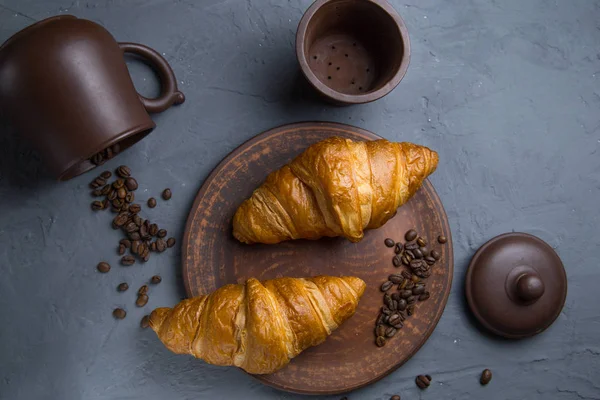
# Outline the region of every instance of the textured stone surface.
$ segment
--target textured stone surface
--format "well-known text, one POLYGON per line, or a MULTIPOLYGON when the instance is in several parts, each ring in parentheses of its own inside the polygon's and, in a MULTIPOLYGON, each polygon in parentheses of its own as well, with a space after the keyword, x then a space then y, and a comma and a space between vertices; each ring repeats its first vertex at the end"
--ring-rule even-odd
MULTIPOLYGON (((188 209, 202 181, 221 158, 245 140, 272 126, 303 120, 329 120, 355 124, 394 140, 410 140, 439 150, 442 163, 432 179, 446 207, 455 239, 455 284, 446 311, 430 340, 409 363, 378 383, 348 395, 350 399, 386 399, 399 392, 403 399, 600 399, 600 343, 598 205, 600 189, 600 1, 488 0, 416 0, 392 1, 407 23, 414 51, 408 74, 392 95, 372 104, 348 108, 331 107, 318 101, 299 75, 293 48, 295 28, 309 0, 103 0, 0 0, 0 41, 36 20, 66 12, 101 23, 119 40, 146 43, 164 54, 175 70, 188 102, 154 118, 159 126, 150 137, 106 165, 113 168, 124 162, 132 167, 140 183, 138 197, 158 197, 164 186, 173 188, 173 199, 145 213, 180 238, 188 209), (479 332, 466 310, 461 283, 468 261, 477 247, 493 236, 511 230, 530 232, 549 242, 564 260, 569 280, 569 293, 563 313, 545 334, 523 341, 503 341, 479 332), (432 374, 433 383, 425 393, 416 389, 413 377, 420 373, 432 374), (478 385, 479 373, 488 366, 495 376, 487 388, 478 385)), ((139 330, 139 320, 155 306, 175 304, 183 294, 177 250, 153 257, 147 265, 124 269, 116 265, 116 236, 106 214, 90 213, 87 185, 91 174, 60 184, 52 182, 34 154, 5 123, 0 130, 0 399, 9 399, 283 399, 302 398, 265 387, 238 370, 211 366, 187 357, 169 354, 150 331, 139 330), (164 281, 150 291, 150 302, 143 310, 134 306, 135 290, 158 272, 164 281), (110 274, 97 274, 95 264, 104 258, 115 264, 110 274), (129 313, 124 322, 112 319, 111 309, 123 305, 129 313), (130 291, 117 294, 116 284, 129 281, 130 291)), ((158 90, 153 76, 145 66, 131 64, 134 81, 142 93, 152 95, 158 90)))

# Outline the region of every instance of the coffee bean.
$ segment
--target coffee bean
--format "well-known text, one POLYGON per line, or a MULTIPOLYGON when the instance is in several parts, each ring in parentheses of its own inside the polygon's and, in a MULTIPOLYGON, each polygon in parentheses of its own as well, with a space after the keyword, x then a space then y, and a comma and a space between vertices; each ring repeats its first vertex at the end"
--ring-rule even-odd
POLYGON ((102 209, 107 209, 109 206, 109 201, 108 199, 104 199, 102 202, 102 209))
POLYGON ((382 336, 378 336, 376 339, 376 344, 378 347, 382 347, 385 346, 386 342, 386 339, 382 336))
POLYGON ((445 244, 447 242, 447 238, 445 236, 441 235, 439 236, 438 237, 438 242, 441 244, 445 244))
POLYGON ((398 300, 398 310, 402 311, 406 310, 407 304, 406 300, 405 299, 402 299, 398 300))
POLYGON ((381 286, 381 291, 385 292, 392 288, 393 284, 393 282, 389 281, 385 281, 381 286))
POLYGON ((124 187, 125 181, 122 179, 118 179, 112 183, 113 188, 117 190, 124 187))
POLYGON ((441 258, 441 254, 436 250, 432 250, 430 254, 430 255, 433 259, 438 260, 441 258))
POLYGON ((140 255, 141 258, 142 256, 142 261, 145 262, 147 262, 149 259, 150 258, 149 249, 147 248, 144 253, 145 254, 140 255))
POLYGON ((132 233, 141 230, 141 228, 139 228, 133 221, 128 223, 124 227, 124 228, 127 233, 132 233))
POLYGON ((385 336, 386 328, 384 325, 378 325, 375 330, 375 336, 385 336))
POLYGON ((410 230, 405 233, 405 237, 406 241, 412 241, 416 239, 418 235, 417 236, 417 232, 413 229, 410 230))
POLYGON ((149 315, 145 315, 142 319, 140 323, 140 327, 143 329, 145 329, 149 327, 150 317, 149 315))
POLYGON ((392 400, 401 400, 401 397, 398 395, 394 395, 389 399, 392 400))
POLYGON ((409 261, 409 262, 415 258, 414 252, 411 250, 405 250, 404 254, 409 261))
POLYGON ((132 220, 136 226, 141 227, 143 224, 143 219, 137 214, 132 217, 132 220))
POLYGON ((409 280, 405 280, 400 284, 398 286, 398 290, 400 291, 405 289, 407 284, 408 284, 409 280))
POLYGON ((133 192, 128 192, 126 195, 125 200, 127 203, 131 203, 135 200, 135 196, 133 192))
POLYGON ((148 293, 149 289, 148 285, 142 285, 138 290, 138 295, 144 295, 148 293))
POLYGON ((150 236, 148 233, 147 229, 145 225, 143 225, 139 227, 139 231, 140 235, 144 240, 149 238, 150 236))
POLYGON ((133 191, 137 190, 138 186, 138 185, 137 181, 133 178, 132 177, 128 177, 125 181, 125 185, 129 191, 133 191))
POLYGON ((412 290, 402 290, 400 293, 401 298, 406 299, 412 295, 412 290))
POLYGON ((397 329, 401 329, 403 328, 403 324, 402 319, 401 317, 400 320, 397 321, 393 324, 389 324, 393 327, 397 329))
POLYGON ((99 188, 92 191, 92 196, 97 197, 101 196, 102 194, 102 190, 103 189, 99 188))
POLYGON ((418 297, 418 300, 421 301, 425 301, 429 299, 430 297, 430 292, 426 291, 418 297))
POLYGON ((122 202, 124 201, 118 198, 113 200, 112 199, 111 205, 112 203, 113 208, 117 210, 117 212, 121 212, 120 211, 124 203, 122 202))
POLYGON ((410 262, 409 258, 405 255, 403 256, 402 256, 400 260, 401 260, 401 264, 406 265, 404 266, 408 266, 410 262))
POLYGON ((151 224, 149 227, 148 231, 151 236, 156 236, 159 230, 158 225, 156 224, 151 224))
POLYGON ((156 248, 158 252, 162 252, 166 250, 167 246, 167 242, 164 241, 164 239, 160 238, 156 241, 156 248))
POLYGON ((398 255, 397 255, 393 257, 392 262, 395 267, 399 267, 402 263, 402 258, 398 255))
POLYGON ((127 221, 129 217, 129 215, 125 212, 126 213, 121 213, 116 216, 113 220, 113 221, 115 225, 120 227, 124 225, 127 221))
POLYGON ((141 210, 141 206, 138 204, 131 204, 129 207, 129 212, 135 214, 139 213, 141 210))
POLYGON ((127 290, 128 290, 129 287, 127 283, 125 282, 118 284, 117 290, 120 292, 123 292, 127 290))
POLYGON ((107 198, 109 201, 113 201, 113 200, 117 199, 117 190, 111 187, 111 188, 107 196, 107 198))
POLYGON ((100 262, 97 266, 97 270, 102 273, 106 273, 110 271, 111 267, 107 262, 100 262))
POLYGON ((411 305, 415 303, 417 299, 415 296, 411 296, 407 298, 406 301, 408 305, 411 305))
POLYGON ((414 250, 419 248, 419 247, 416 243, 412 242, 410 243, 408 243, 404 246, 406 250, 414 250))
POLYGON ((401 320, 399 313, 392 313, 394 314, 390 315, 388 323, 393 326, 397 324, 397 323, 402 321, 401 320))
POLYGON ((91 207, 93 211, 98 211, 104 209, 103 202, 99 201, 94 201, 91 203, 91 207))
POLYGON ((174 246, 176 242, 176 239, 172 237, 167 240, 167 247, 170 248, 174 246))
POLYGON ((404 279, 402 275, 400 274, 393 274, 388 277, 388 278, 392 283, 396 284, 400 284, 404 279))
POLYGON ((120 151, 120 147, 119 143, 117 143, 112 146, 112 150, 115 155, 119 153, 120 151))
POLYGON ((385 246, 390 247, 388 248, 394 247, 395 243, 395 241, 394 240, 390 238, 386 238, 384 241, 385 246))
POLYGON ((132 240, 140 240, 141 238, 139 232, 131 232, 133 233, 128 233, 128 237, 132 240))
POLYGON ((431 382, 431 377, 423 375, 420 375, 416 377, 415 381, 417 386, 421 389, 425 389, 429 387, 431 382))
POLYGON ((147 245, 142 241, 138 247, 138 254, 142 259, 146 253, 149 249, 147 245))
POLYGON ((116 170, 116 173, 122 178, 126 178, 130 176, 131 176, 131 170, 128 166, 122 165, 123 166, 119 166, 116 170))
POLYGON ((429 256, 424 259, 427 264, 431 266, 431 265, 435 264, 436 260, 433 257, 429 256))
POLYGON ((392 311, 387 307, 389 306, 386 305, 382 306, 381 311, 381 312, 386 315, 391 315, 392 313, 392 311))
POLYGON ((150 198, 149 200, 148 198, 147 204, 149 208, 153 208, 156 207, 157 203, 155 198, 150 198))
POLYGON ((118 189, 117 193, 117 197, 120 199, 125 199, 127 192, 125 188, 123 187, 122 187, 118 189))
POLYGON ((420 249, 422 253, 424 258, 430 255, 430 251, 428 247, 426 246, 422 247, 420 249))
POLYGON ((421 247, 425 247, 427 244, 427 240, 422 237, 418 237, 416 241, 419 246, 421 247))
POLYGON ((157 237, 162 238, 163 238, 167 236, 167 231, 164 229, 159 229, 157 233, 156 234, 157 237))
POLYGON ((383 323, 384 322, 386 325, 389 321, 390 315, 384 315, 383 323))
POLYGON ((392 300, 397 301, 401 299, 400 294, 399 292, 396 292, 391 294, 392 300))
POLYGON ((162 192, 162 198, 167 201, 168 200, 170 200, 172 196, 172 193, 170 189, 168 188, 162 192))
POLYGON ((131 252, 134 254, 138 254, 138 250, 141 243, 139 240, 133 240, 135 241, 131 242, 131 252))
POLYGON ((157 251, 156 242, 152 242, 150 246, 150 250, 153 251, 157 251))
POLYGON ((412 316, 412 315, 414 312, 414 304, 408 306, 406 311, 408 316, 412 316))
POLYGON ((140 307, 144 307, 148 302, 149 298, 146 294, 141 294, 143 295, 139 295, 136 301, 136 306, 140 307))
POLYGON ((392 298, 392 302, 390 308, 392 311, 396 311, 398 308, 398 301, 393 299, 392 298))
POLYGON ((385 337, 390 338, 392 338, 397 333, 397 329, 392 327, 388 327, 385 331, 385 337))
POLYGON ((421 250, 417 248, 413 250, 414 257, 417 259, 421 259, 423 258, 423 254, 421 250))
POLYGON ((126 311, 121 308, 116 308, 115 310, 114 308, 113 314, 114 318, 119 319, 124 319, 126 316, 126 311))
POLYGON ((135 259, 134 257, 130 255, 126 255, 121 258, 121 264, 125 266, 130 266, 134 264, 135 263, 135 259))
POLYGON ((130 241, 127 239, 122 239, 118 242, 122 245, 127 249, 131 248, 131 241, 130 241))
POLYGON ((419 284, 421 285, 416 285, 412 290, 413 295, 420 295, 424 293, 425 291, 425 285, 419 284))
POLYGON ((105 149, 104 154, 105 154, 105 158, 108 160, 112 159, 114 155, 112 150, 109 146, 109 148, 105 149))
POLYGON ((94 181, 95 185, 97 185, 97 187, 100 187, 106 185, 106 183, 107 183, 105 179, 101 177, 97 177, 94 181))
POLYGON ((126 250, 125 246, 121 244, 120 244, 118 248, 118 251, 117 251, 119 255, 124 255, 126 250))
POLYGON ((159 275, 156 275, 151 278, 151 283, 156 284, 157 284, 161 283, 162 279, 159 275))
POLYGON ((100 174, 100 177, 106 180, 110 178, 112 175, 113 174, 109 171, 105 171, 100 174))
POLYGON ((413 274, 412 273, 411 281, 416 284, 422 281, 421 280, 421 279, 417 276, 413 274))
POLYGON ((382 313, 380 313, 376 322, 376 325, 380 325, 384 323, 384 319, 386 315, 382 313))
POLYGON ((487 369, 484 369, 482 372, 480 379, 480 384, 482 385, 486 385, 490 382, 492 378, 492 374, 491 370, 487 369))
POLYGON ((408 280, 412 280, 412 273, 408 271, 402 271, 401 275, 406 279, 408 280))
POLYGON ((384 304, 390 308, 390 309, 392 308, 391 306, 393 299, 392 301, 391 295, 386 293, 384 296, 383 300, 384 304))
POLYGON ((395 244, 394 252, 397 254, 401 254, 404 248, 403 244, 399 242, 395 244))

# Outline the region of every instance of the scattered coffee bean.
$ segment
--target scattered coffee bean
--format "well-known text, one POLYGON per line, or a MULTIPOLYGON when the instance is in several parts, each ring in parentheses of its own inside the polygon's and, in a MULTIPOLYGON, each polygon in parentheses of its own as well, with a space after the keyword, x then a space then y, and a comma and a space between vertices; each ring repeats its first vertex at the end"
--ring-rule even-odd
POLYGON ((154 275, 151 279, 151 283, 156 284, 157 284, 161 283, 162 279, 159 275, 154 275))
POLYGON ((132 177, 128 177, 125 181, 125 185, 129 191, 133 191, 137 190, 138 186, 138 185, 137 181, 133 178, 132 177))
POLYGON ((392 309, 391 304, 392 306, 393 299, 392 301, 391 295, 386 293, 385 295, 384 293, 384 305, 385 305, 391 309, 392 309))
POLYGON ((156 235, 157 237, 162 238, 166 237, 167 235, 167 230, 163 229, 159 229, 156 235))
POLYGON ((422 237, 418 237, 416 241, 419 246, 421 247, 425 247, 427 245, 427 241, 422 237))
POLYGON ((390 315, 388 323, 393 326, 397 324, 398 322, 402 322, 401 318, 399 313, 392 313, 394 314, 390 315))
POLYGON ((92 195, 95 197, 98 197, 102 195, 102 190, 103 189, 99 188, 92 191, 92 195))
POLYGON ((399 267, 402 263, 403 261, 401 260, 405 257, 399 257, 401 256, 397 255, 392 259, 392 262, 395 267, 399 267))
POLYGON ((122 282, 124 283, 120 283, 117 287, 117 289, 119 292, 123 292, 127 290, 128 290, 129 287, 127 283, 126 282, 122 282))
POLYGON ((157 251, 157 249, 156 242, 152 242, 150 248, 151 251, 157 251))
POLYGON ((384 324, 384 320, 385 314, 381 313, 378 317, 377 321, 376 322, 376 326, 378 326, 384 324))
POLYGON ((111 187, 110 191, 107 196, 107 198, 109 201, 113 201, 113 200, 117 199, 117 191, 113 188, 111 187))
POLYGON ((92 210, 97 211, 104 209, 104 205, 103 202, 99 201, 93 201, 91 204, 91 206, 92 210))
POLYGON ((150 235, 152 236, 156 236, 159 230, 157 224, 151 224, 148 230, 150 235))
POLYGON ((416 243, 412 242, 410 243, 408 243, 404 246, 406 250, 414 250, 419 248, 419 247, 416 243))
POLYGON ((431 265, 435 264, 436 260, 433 257, 429 256, 428 257, 424 257, 426 258, 424 259, 427 264, 431 266, 431 265))
POLYGON ((97 270, 102 273, 107 273, 110 271, 111 267, 107 262, 100 262, 97 266, 97 270))
POLYGON ((398 300, 398 310, 401 311, 405 311, 407 306, 407 301, 405 299, 402 299, 398 300))
POLYGON ((403 244, 399 242, 397 244, 396 242, 395 248, 394 250, 396 254, 401 254, 404 248, 403 244))
POLYGON ((130 241, 127 239, 122 239, 118 242, 122 245, 127 249, 131 248, 131 241, 130 241))
POLYGON ((410 242, 416 239, 418 235, 416 231, 414 229, 410 229, 412 230, 407 231, 405 235, 405 240, 410 242))
POLYGON ((429 387, 431 382, 431 377, 428 375, 418 375, 415 381, 417 386, 421 389, 425 389, 429 387))
POLYGON ((112 186, 108 184, 101 189, 101 195, 103 195, 105 196, 109 194, 112 189, 112 186))
POLYGON ((411 296, 412 296, 412 290, 402 290, 400 293, 401 298, 406 299, 411 296))
POLYGON ((480 384, 482 385, 486 385, 490 382, 492 378, 492 374, 491 370, 487 369, 484 369, 482 372, 480 379, 480 384))
POLYGON ((379 336, 385 336, 386 328, 384 325, 378 325, 375 330, 375 333, 376 337, 379 336))
POLYGON ((132 217, 132 221, 134 222, 136 226, 141 227, 143 224, 143 219, 137 214, 132 217))
POLYGON ((124 319, 126 316, 126 311, 121 308, 116 308, 115 310, 114 308, 113 314, 114 318, 119 319, 124 319))
POLYGON ((117 175, 121 177, 122 178, 126 178, 130 176, 131 176, 131 170, 128 166, 122 165, 123 166, 119 166, 116 170, 117 175))
POLYGON ((400 274, 393 274, 388 277, 389 281, 390 281, 395 284, 400 284, 404 279, 402 275, 400 274))
POLYGON ((150 198, 147 202, 148 207, 151 208, 155 208, 157 204, 156 199, 154 198, 150 198))
POLYGON ((121 144, 117 143, 112 146, 112 150, 115 155, 119 153, 120 151, 120 145, 121 144))
POLYGON ((140 327, 143 329, 145 329, 149 327, 150 317, 149 315, 145 315, 142 319, 140 323, 140 327))
POLYGON ((406 271, 402 271, 401 275, 407 280, 411 280, 412 278, 412 274, 408 271, 404 270, 406 271))
POLYGON ((409 261, 409 262, 414 259, 415 259, 415 256, 412 250, 405 250, 404 254, 409 261))
POLYGON ((394 395, 389 399, 392 400, 401 400, 401 397, 398 395, 394 395))
POLYGON ((385 246, 390 247, 388 248, 394 247, 395 243, 395 241, 394 240, 390 238, 386 238, 384 241, 385 246))
POLYGON ((420 249, 423 255, 423 257, 426 257, 430 255, 430 251, 428 247, 426 246, 422 247, 420 249))
POLYGON ((412 290, 413 287, 414 289, 415 284, 412 280, 408 280, 405 286, 404 285, 404 289, 408 290, 412 290))
POLYGON ((119 213, 113 220, 114 224, 119 227, 123 226, 127 221, 129 217, 127 213, 119 213))
POLYGON ((392 311, 385 305, 383 305, 381 310, 383 314, 387 315, 391 315, 392 313, 392 311))
POLYGON ((131 244, 131 252, 134 254, 138 254, 139 247, 141 243, 139 240, 134 240, 131 244))
POLYGON ((429 299, 430 297, 430 292, 426 291, 418 297, 418 300, 421 301, 425 301, 429 299))
POLYGON ((436 260, 439 260, 441 258, 441 254, 436 250, 432 250, 430 254, 430 256, 436 260))
POLYGON ((411 280, 412 282, 416 284, 420 282, 422 280, 419 277, 413 274, 412 273, 411 280))
POLYGON ((171 237, 167 241, 167 247, 170 248, 174 246, 176 242, 176 239, 171 237))
POLYGON ((376 344, 378 347, 382 347, 385 346, 386 342, 386 339, 382 336, 378 336, 376 339, 376 344))
POLYGON ((125 181, 122 179, 118 179, 112 183, 113 188, 117 190, 124 187, 125 181))
POLYGON ((423 254, 421 250, 417 248, 413 250, 414 257, 417 259, 421 259, 423 258, 423 254))
POLYGON ((162 192, 162 198, 167 201, 168 200, 170 200, 172 196, 172 193, 170 189, 168 188, 162 192))
POLYGON ((130 266, 134 264, 135 263, 135 259, 134 257, 130 255, 126 255, 121 258, 121 264, 125 266, 130 266))
POLYGON ((410 260, 407 255, 405 255, 401 257, 401 263, 406 266, 408 266, 410 264, 410 260))
POLYGON ((158 252, 162 252, 166 250, 167 246, 167 242, 164 241, 164 239, 160 238, 156 241, 156 248, 158 252))
POLYGON ((406 310, 408 316, 412 316, 412 315, 414 312, 414 303, 413 305, 409 305, 406 310))
POLYGON ((123 187, 122 187, 118 189, 117 193, 117 197, 120 199, 125 199, 127 192, 125 188, 123 187))
POLYGON ((131 203, 135 200, 135 196, 133 192, 128 192, 126 195, 125 200, 127 203, 131 203))
POLYGON ((144 294, 140 295, 139 295, 136 301, 136 306, 140 307, 144 307, 148 302, 149 298, 148 295, 144 294))
POLYGON ((138 295, 143 295, 148 293, 149 289, 148 285, 142 285, 138 290, 138 295))
POLYGON ((415 303, 417 299, 416 297, 411 295, 407 298, 406 299, 407 304, 410 305, 414 304, 415 303))
POLYGON ((382 292, 386 292, 390 289, 391 289, 394 283, 388 280, 382 284, 381 288, 380 288, 382 292))
POLYGON ((438 237, 438 242, 441 244, 445 244, 447 242, 447 238, 445 236, 441 235, 439 236, 438 237))
POLYGON ((105 171, 100 174, 100 177, 106 180, 110 178, 111 178, 112 174, 110 171, 105 171))
POLYGON ((412 294, 415 295, 420 295, 424 293, 425 291, 425 286, 421 284, 420 285, 416 285, 412 290, 412 294))
POLYGON ((126 250, 126 247, 124 245, 120 244, 118 248, 118 252, 117 250, 118 255, 124 255, 126 250))
POLYGON ((390 338, 392 338, 397 333, 397 329, 392 327, 388 327, 385 331, 385 337, 390 338))
POLYGON ((140 212, 141 210, 141 206, 138 204, 131 204, 128 209, 130 213, 136 214, 140 212))
POLYGON ((399 292, 394 292, 396 293, 392 293, 391 296, 392 300, 393 300, 397 301, 401 299, 400 294, 399 292))

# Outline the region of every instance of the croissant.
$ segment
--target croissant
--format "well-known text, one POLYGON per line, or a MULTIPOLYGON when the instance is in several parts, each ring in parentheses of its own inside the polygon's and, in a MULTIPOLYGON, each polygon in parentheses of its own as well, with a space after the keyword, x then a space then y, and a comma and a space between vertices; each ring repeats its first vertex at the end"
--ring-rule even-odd
POLYGON ((149 324, 168 349, 179 354, 190 354, 212 364, 224 366, 234 365, 252 374, 265 374, 272 373, 287 365, 290 360, 308 347, 320 344, 341 324, 353 315, 366 284, 357 277, 339 277, 319 276, 311 278, 280 278, 261 282, 251 278, 244 284, 233 284, 224 286, 209 295, 184 300, 173 308, 158 308, 151 313, 149 324))
POLYGON ((435 171, 438 161, 437 153, 425 147, 406 142, 395 143, 384 140, 357 142, 339 137, 331 137, 311 146, 289 164, 270 174, 262 185, 236 211, 233 221, 233 234, 239 241, 250 244, 255 243, 272 244, 291 239, 317 239, 323 237, 343 236, 353 242, 358 242, 363 238, 364 230, 378 228, 395 215, 398 207, 406 202, 420 187, 425 178, 435 171))

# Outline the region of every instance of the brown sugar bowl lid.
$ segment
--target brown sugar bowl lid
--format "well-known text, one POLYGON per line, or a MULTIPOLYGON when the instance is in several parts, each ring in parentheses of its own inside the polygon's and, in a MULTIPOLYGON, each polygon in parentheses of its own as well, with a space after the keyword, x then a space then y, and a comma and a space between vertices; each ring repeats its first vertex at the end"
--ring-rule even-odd
POLYGON ((521 338, 536 335, 550 326, 560 314, 565 302, 567 291, 567 279, 563 264, 559 257, 547 243, 537 237, 523 233, 506 233, 490 240, 479 249, 471 260, 467 273, 465 289, 468 303, 473 313, 483 326, 498 335, 508 338, 521 338))

